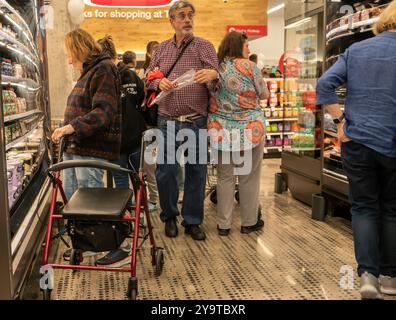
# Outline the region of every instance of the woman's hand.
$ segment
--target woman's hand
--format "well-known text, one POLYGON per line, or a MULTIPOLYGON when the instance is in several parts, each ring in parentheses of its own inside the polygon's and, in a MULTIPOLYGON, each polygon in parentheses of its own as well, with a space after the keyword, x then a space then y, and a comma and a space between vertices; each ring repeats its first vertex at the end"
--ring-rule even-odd
POLYGON ((73 134, 75 131, 73 127, 69 124, 69 125, 57 129, 53 132, 52 137, 52 141, 55 143, 59 143, 60 140, 63 136, 73 134))
POLYGON ((345 120, 338 124, 337 126, 337 130, 338 138, 340 143, 344 143, 350 141, 351 141, 351 139, 347 137, 344 131, 344 128, 345 120))

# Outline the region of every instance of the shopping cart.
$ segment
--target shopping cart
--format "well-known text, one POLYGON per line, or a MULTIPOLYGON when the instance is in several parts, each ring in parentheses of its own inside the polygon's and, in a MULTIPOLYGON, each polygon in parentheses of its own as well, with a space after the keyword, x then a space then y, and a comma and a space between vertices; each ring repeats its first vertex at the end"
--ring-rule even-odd
MULTIPOLYGON (((163 270, 164 260, 163 248, 157 247, 155 242, 151 220, 148 207, 146 188, 142 167, 144 159, 144 152, 142 152, 139 172, 123 168, 117 165, 102 161, 85 160, 83 161, 75 160, 60 162, 50 167, 47 171, 52 183, 51 203, 45 241, 43 266, 40 271, 41 275, 40 286, 45 300, 50 300, 54 282, 53 269, 67 269, 75 271, 99 271, 126 272, 130 273, 127 295, 131 300, 136 300, 138 293, 138 281, 136 273, 137 259, 137 251, 146 239, 150 237, 151 251, 151 261, 156 276, 160 276, 163 270), (60 178, 60 171, 77 167, 86 167, 102 169, 107 171, 107 188, 79 188, 68 201, 65 195, 60 178), (132 249, 130 266, 126 268, 110 268, 101 266, 81 265, 84 251, 102 252, 118 249, 121 244, 131 232, 131 223, 133 223, 132 240, 132 249), (66 229, 72 243, 72 247, 69 265, 48 263, 50 251, 52 229, 55 220, 67 219, 66 229), (130 189, 113 189, 112 177, 109 172, 126 171, 130 177, 134 191, 130 189), (144 235, 142 243, 139 244, 139 230, 141 215, 146 218, 148 232, 144 235), (135 198, 135 206, 129 209, 128 207, 134 192, 135 198), (59 192, 63 202, 59 205, 58 198, 59 192)), ((142 138, 142 150, 145 150, 145 142, 142 138)))
MULTIPOLYGON (((205 193, 205 197, 209 197, 210 201, 214 204, 217 204, 217 173, 216 160, 213 155, 212 157, 211 150, 210 146, 209 144, 208 151, 207 176, 206 186, 205 193)), ((238 183, 237 181, 235 188, 235 199, 239 204, 239 198, 238 183)))

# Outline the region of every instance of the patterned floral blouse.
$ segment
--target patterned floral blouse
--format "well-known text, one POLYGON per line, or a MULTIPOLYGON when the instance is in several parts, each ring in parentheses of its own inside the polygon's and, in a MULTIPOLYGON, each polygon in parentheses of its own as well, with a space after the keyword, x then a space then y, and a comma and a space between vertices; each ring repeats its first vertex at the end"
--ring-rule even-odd
POLYGON ((260 108, 259 99, 260 95, 268 90, 260 71, 254 63, 246 59, 234 59, 232 60, 227 60, 220 65, 220 79, 222 83, 221 89, 213 93, 210 102, 208 125, 208 129, 212 147, 218 150, 227 151, 238 151, 251 149, 259 145, 264 137, 265 133, 265 118, 263 113, 260 108))

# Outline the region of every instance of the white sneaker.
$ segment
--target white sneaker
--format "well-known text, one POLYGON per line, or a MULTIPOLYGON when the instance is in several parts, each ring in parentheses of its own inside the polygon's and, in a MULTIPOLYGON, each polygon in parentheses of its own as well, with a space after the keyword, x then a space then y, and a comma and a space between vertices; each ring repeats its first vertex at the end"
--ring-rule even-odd
POLYGON ((396 279, 395 277, 383 276, 381 275, 379 279, 380 287, 381 292, 388 295, 396 295, 396 279))
POLYGON ((383 299, 383 297, 380 292, 379 287, 379 282, 378 278, 371 274, 367 272, 364 272, 361 277, 360 282, 360 289, 361 297, 363 300, 374 299, 383 299))

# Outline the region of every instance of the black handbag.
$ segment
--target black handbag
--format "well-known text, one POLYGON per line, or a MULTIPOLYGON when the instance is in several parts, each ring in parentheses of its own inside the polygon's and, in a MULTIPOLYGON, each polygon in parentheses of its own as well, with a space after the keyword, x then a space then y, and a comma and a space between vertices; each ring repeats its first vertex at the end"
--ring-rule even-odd
MULTIPOLYGON (((161 91, 159 90, 155 90, 149 89, 146 93, 146 97, 144 105, 142 109, 142 113, 147 125, 150 126, 155 127, 157 126, 158 118, 158 105, 156 104, 152 104, 152 103, 156 97, 161 91)), ((166 79, 171 73, 175 67, 185 51, 192 41, 191 39, 185 46, 179 54, 176 60, 169 70, 165 75, 166 79)))
POLYGON ((68 233, 71 239, 73 249, 78 249, 83 251, 102 252, 118 249, 123 242, 132 232, 131 223, 127 222, 111 221, 94 222, 90 221, 74 220, 68 220, 68 233))

